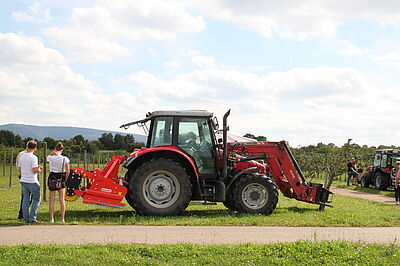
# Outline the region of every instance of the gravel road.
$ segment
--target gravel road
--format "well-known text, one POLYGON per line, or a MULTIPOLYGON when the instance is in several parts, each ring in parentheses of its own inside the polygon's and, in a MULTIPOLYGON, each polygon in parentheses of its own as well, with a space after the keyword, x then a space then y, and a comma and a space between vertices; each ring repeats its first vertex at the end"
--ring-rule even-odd
POLYGON ((290 242, 300 240, 309 240, 313 241, 332 240, 384 244, 400 243, 400 227, 369 228, 351 227, 279 227, 218 226, 105 226, 58 225, 50 226, 28 226, 8 226, 0 227, 0 245, 12 245, 33 243, 38 244, 79 244, 96 243, 100 244, 115 243, 160 244, 188 243, 193 244, 229 244, 250 243, 263 244, 281 242, 290 242))
MULTIPOLYGON (((250 226, 125 226, 113 225, 109 226, 79 225, 54 225, 50 226, 32 225, 25 225, 21 226, 0 226, 0 245, 34 244, 81 244, 96 243, 100 244, 115 243, 160 244, 188 243, 193 244, 229 244, 250 243, 263 244, 281 242, 290 242, 300 240, 320 241, 325 240, 346 241, 383 244, 400 244, 400 227, 314 227, 250 226)), ((338 188, 332 188, 333 192, 337 194, 381 202, 387 204, 394 204, 394 199, 379 195, 338 188)))

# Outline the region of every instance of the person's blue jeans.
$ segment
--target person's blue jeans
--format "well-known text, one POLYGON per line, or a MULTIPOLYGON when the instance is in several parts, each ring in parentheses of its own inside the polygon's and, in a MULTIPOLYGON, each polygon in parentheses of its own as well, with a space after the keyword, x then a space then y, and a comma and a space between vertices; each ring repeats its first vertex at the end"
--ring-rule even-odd
POLYGON ((37 215, 37 211, 40 204, 41 199, 40 190, 40 185, 36 183, 31 183, 21 182, 22 188, 23 199, 22 206, 22 210, 25 223, 26 222, 31 222, 36 221, 37 215), (32 203, 30 204, 30 199, 32 198, 32 203), (29 210, 29 206, 31 205, 31 209, 29 210))
POLYGON ((347 186, 348 185, 350 185, 350 181, 353 176, 357 179, 355 180, 359 180, 359 174, 356 172, 348 172, 347 186))

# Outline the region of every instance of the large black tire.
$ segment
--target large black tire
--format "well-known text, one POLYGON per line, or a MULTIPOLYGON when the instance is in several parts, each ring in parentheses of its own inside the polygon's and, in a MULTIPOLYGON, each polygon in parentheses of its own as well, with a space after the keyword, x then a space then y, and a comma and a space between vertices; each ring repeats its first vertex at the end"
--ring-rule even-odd
POLYGON ((161 158, 156 158, 142 164, 129 179, 129 195, 126 196, 127 201, 136 211, 139 215, 154 216, 171 216, 181 214, 187 207, 191 198, 191 186, 190 177, 184 168, 178 163, 171 159, 161 158))
MULTIPOLYGON (((129 185, 125 185, 127 189, 127 194, 126 192, 125 198, 129 205, 134 209, 136 209, 133 204, 133 200, 131 196, 129 195, 131 195, 129 185)), ((125 180, 129 180, 131 176, 131 174, 129 170, 125 175, 125 180)))
POLYGON ((368 173, 364 175, 361 178, 361 179, 360 183, 362 187, 364 187, 368 188, 370 186, 371 182, 371 173, 368 173))
POLYGON ((267 215, 271 214, 276 207, 278 200, 278 191, 276 186, 272 180, 268 177, 264 175, 254 173, 245 175, 239 178, 234 188, 233 198, 238 211, 245 213, 251 213, 267 215))
POLYGON ((230 210, 236 211, 237 209, 233 195, 233 189, 231 188, 227 191, 226 196, 226 200, 223 202, 222 202, 224 206, 230 210))
POLYGON ((379 172, 375 174, 375 188, 379 190, 387 190, 388 184, 388 177, 385 175, 379 172))

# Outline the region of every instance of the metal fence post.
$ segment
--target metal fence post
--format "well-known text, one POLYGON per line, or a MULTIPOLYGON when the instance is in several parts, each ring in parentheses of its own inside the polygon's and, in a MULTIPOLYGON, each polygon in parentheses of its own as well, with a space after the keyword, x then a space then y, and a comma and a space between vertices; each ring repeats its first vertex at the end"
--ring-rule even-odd
MULTIPOLYGON (((84 150, 84 160, 83 165, 84 163, 84 169, 87 169, 87 152, 88 151, 84 150)), ((86 186, 88 182, 87 178, 84 178, 84 182, 86 186)))
POLYGON ((10 188, 12 184, 12 180, 13 166, 14 168, 13 161, 13 149, 11 149, 11 158, 10 171, 9 186, 10 188))
POLYGON ((43 172, 42 170, 43 176, 43 201, 47 202, 46 201, 47 183, 46 181, 47 177, 47 173, 46 175, 47 169, 47 143, 45 142, 43 142, 43 172))

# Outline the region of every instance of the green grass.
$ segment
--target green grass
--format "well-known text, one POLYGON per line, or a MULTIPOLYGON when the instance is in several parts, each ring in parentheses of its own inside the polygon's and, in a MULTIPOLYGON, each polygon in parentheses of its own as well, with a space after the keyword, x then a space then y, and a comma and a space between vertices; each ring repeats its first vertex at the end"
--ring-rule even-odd
MULTIPOLYGON (((93 205, 83 204, 81 199, 71 202, 67 202, 67 209, 66 222, 70 224, 89 224, 93 225, 106 224, 149 225, 203 225, 207 226, 218 225, 240 225, 269 226, 273 225, 290 226, 360 226, 364 227, 379 226, 400 226, 400 207, 395 205, 388 205, 356 198, 335 195, 333 204, 335 208, 327 208, 322 212, 318 212, 318 206, 286 198, 280 195, 277 207, 270 216, 242 214, 227 209, 220 203, 214 206, 203 205, 199 202, 192 202, 182 216, 166 217, 148 217, 138 216, 129 205, 121 209, 112 209, 93 205)), ((20 199, 20 186, 0 191, 0 225, 14 225, 21 224, 16 220, 20 199)), ((48 202, 42 202, 38 212, 38 219, 45 222, 48 220, 48 202)), ((59 208, 56 203, 56 216, 59 208)))
POLYGON ((34 265, 63 265, 67 264, 76 265, 109 265, 113 264, 142 265, 235 265, 243 264, 248 265, 349 265, 353 264, 360 265, 400 265, 400 245, 383 246, 358 243, 338 242, 321 242, 299 241, 292 243, 285 243, 261 245, 250 244, 236 245, 196 245, 184 244, 162 245, 132 245, 120 244, 98 245, 93 244, 76 246, 70 245, 34 245, 0 246, 0 265, 23 265, 27 264, 34 265))

